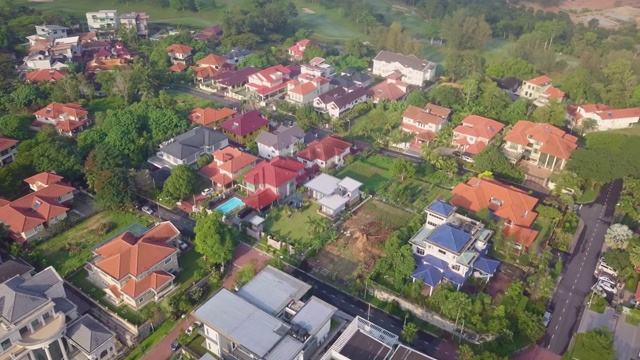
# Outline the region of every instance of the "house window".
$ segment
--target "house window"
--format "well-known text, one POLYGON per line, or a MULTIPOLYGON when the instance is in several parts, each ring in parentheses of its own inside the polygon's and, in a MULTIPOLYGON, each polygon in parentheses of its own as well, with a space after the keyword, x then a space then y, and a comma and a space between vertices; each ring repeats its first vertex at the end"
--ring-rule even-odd
POLYGON ((447 255, 447 252, 443 250, 439 249, 438 252, 443 255, 447 255))
POLYGON ((1 345, 3 350, 5 350, 9 349, 12 345, 11 341, 10 339, 6 339, 1 343, 0 344, 1 345))
POLYGON ((169 264, 171 262, 172 258, 169 258, 165 260, 164 264, 169 264))
POLYGON ((34 319, 31 323, 32 328, 33 328, 37 327, 40 323, 39 319, 34 319))
POLYGON ((29 331, 27 326, 22 327, 19 331, 20 335, 22 335, 28 332, 29 331))
POLYGON ((46 319, 50 318, 50 313, 48 312, 44 314, 43 315, 43 320, 48 320, 46 319))
POLYGON ((452 270, 457 271, 459 271, 461 267, 459 266, 461 265, 456 265, 458 264, 454 265, 451 266, 452 270))
POLYGON ((438 225, 430 221, 428 221, 427 224, 432 227, 437 227, 438 225))
POLYGON ((418 255, 423 255, 425 254, 425 250, 422 248, 418 247, 417 246, 416 251, 418 255))

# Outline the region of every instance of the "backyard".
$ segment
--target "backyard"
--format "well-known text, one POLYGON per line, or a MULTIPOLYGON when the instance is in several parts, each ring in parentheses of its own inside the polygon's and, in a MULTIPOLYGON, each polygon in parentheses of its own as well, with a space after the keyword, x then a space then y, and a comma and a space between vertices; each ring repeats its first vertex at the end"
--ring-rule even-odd
POLYGON ((364 184, 362 191, 376 191, 382 185, 390 180, 392 176, 388 173, 392 163, 392 159, 384 156, 375 155, 365 159, 361 159, 356 161, 341 169, 336 175, 338 178, 350 177, 364 184))
POLYGON ((321 217, 317 213, 319 205, 312 202, 307 207, 302 210, 296 210, 290 211, 286 210, 287 204, 277 209, 272 210, 267 217, 265 223, 266 232, 278 240, 286 240, 293 244, 303 242, 309 239, 310 233, 307 224, 308 217, 321 217))

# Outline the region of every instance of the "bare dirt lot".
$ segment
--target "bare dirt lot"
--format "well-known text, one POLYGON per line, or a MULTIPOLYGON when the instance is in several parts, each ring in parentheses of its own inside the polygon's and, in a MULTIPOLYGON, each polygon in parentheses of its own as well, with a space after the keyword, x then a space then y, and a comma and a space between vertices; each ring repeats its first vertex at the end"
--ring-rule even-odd
POLYGON ((629 21, 633 20, 640 21, 640 0, 564 0, 558 7, 541 7, 536 4, 526 3, 526 6, 547 11, 551 11, 555 12, 562 11, 567 11, 574 23, 582 23, 586 24, 592 19, 597 19, 600 27, 607 28, 616 28, 629 21))

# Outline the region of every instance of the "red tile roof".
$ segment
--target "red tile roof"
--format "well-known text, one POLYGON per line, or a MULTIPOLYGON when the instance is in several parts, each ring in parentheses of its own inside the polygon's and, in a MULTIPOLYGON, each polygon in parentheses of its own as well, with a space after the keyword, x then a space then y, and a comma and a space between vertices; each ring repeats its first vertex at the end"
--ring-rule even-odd
POLYGON ((463 151, 472 155, 476 155, 480 153, 487 145, 483 142, 480 141, 473 144, 471 144, 463 151))
POLYGON ((214 67, 207 66, 201 67, 193 66, 192 68, 195 72, 195 78, 204 80, 212 77, 220 73, 220 71, 213 68, 214 67))
POLYGON ((577 138, 554 126, 544 123, 535 123, 530 121, 522 120, 513 125, 515 126, 507 132, 504 138, 505 141, 516 143, 525 146, 530 142, 529 136, 536 141, 543 142, 540 151, 544 153, 549 154, 562 159, 569 159, 572 153, 577 147, 577 138))
POLYGON ((439 111, 437 113, 433 113, 431 107, 426 107, 423 109, 413 105, 409 105, 406 110, 402 114, 403 119, 405 117, 414 121, 419 122, 423 124, 430 124, 439 125, 446 121, 446 116, 441 116, 444 114, 439 111))
POLYGON ((25 79, 30 82, 53 82, 59 80, 69 74, 66 70, 46 69, 41 69, 43 70, 38 70, 30 72, 26 74, 25 79))
POLYGON ((229 133, 240 136, 244 136, 262 128, 266 128, 270 122, 266 119, 262 118, 258 110, 252 110, 252 111, 239 115, 226 121, 220 125, 220 128, 229 133))
POLYGON ((400 81, 386 80, 374 85, 370 90, 370 95, 376 100, 381 100, 383 99, 391 101, 395 101, 400 99, 407 94, 408 84, 400 81))
POLYGON ((259 211, 260 211, 267 207, 279 199, 280 195, 275 193, 270 189, 262 188, 264 189, 258 189, 260 190, 242 200, 247 206, 259 211))
POLYGON ((155 271, 140 280, 136 280, 135 278, 131 278, 125 282, 121 289, 123 293, 127 294, 134 299, 148 291, 150 289, 156 290, 172 280, 174 276, 164 271, 155 271))
POLYGON ((291 93, 298 94, 303 96, 312 92, 316 90, 317 89, 317 85, 315 83, 311 82, 307 82, 299 84, 300 83, 296 84, 297 82, 296 80, 292 80, 291 84, 295 86, 288 91, 291 93))
POLYGON ((174 44, 166 48, 166 52, 181 54, 189 54, 193 49, 192 47, 185 45, 178 44, 174 44))
POLYGON ((561 99, 565 97, 565 92, 564 92, 559 89, 552 86, 545 90, 545 94, 549 95, 548 96, 548 99, 561 99))
POLYGON ((35 112, 34 115, 43 117, 49 119, 58 119, 58 117, 64 114, 67 114, 74 117, 78 120, 88 115, 88 111, 83 108, 81 104, 75 103, 60 103, 54 102, 35 112))
POLYGON ((293 180, 302 174, 305 168, 304 164, 294 159, 282 157, 276 157, 269 161, 264 161, 256 165, 252 170, 245 174, 244 178, 246 183, 259 187, 257 186, 267 185, 276 188, 293 180))
POLYGON ((555 354, 549 350, 542 347, 538 345, 533 345, 532 347, 512 357, 511 360, 561 360, 562 356, 555 354))
POLYGON ((525 227, 515 225, 509 226, 505 225, 503 229, 504 234, 513 238, 514 241, 528 248, 532 245, 539 232, 535 230, 525 227))
POLYGON ((169 71, 176 72, 181 72, 187 69, 187 67, 184 63, 178 62, 168 68, 169 71))
POLYGON ((229 175, 240 171, 255 163, 258 158, 252 155, 243 152, 231 147, 227 147, 213 153, 214 161, 206 166, 202 167, 199 171, 204 175, 217 184, 224 186, 232 182, 236 178, 229 175))
POLYGON ((20 141, 12 139, 4 137, 0 137, 0 151, 7 149, 14 145, 15 145, 20 141))
POLYGON ((63 180, 63 177, 51 172, 42 172, 25 179, 23 181, 31 185, 35 185, 39 187, 41 185, 47 186, 53 184, 58 183, 63 180))
POLYGON ((537 77, 526 81, 526 82, 536 86, 543 86, 551 83, 552 81, 549 77, 545 75, 542 75, 537 77))
POLYGON ((279 81, 283 81, 289 79, 285 76, 291 74, 291 69, 282 65, 275 65, 251 75, 249 77, 256 77, 261 81, 265 81, 270 83, 274 83, 279 81))
POLYGON ((504 124, 488 118, 476 115, 468 115, 461 123, 461 124, 454 129, 454 133, 456 132, 461 134, 484 139, 489 141, 504 128, 504 124))
POLYGON ((218 122, 236 114, 235 110, 227 108, 216 109, 214 108, 208 107, 206 108, 197 108, 192 110, 188 116, 188 120, 197 124, 208 126, 218 122))
POLYGON ((201 66, 212 66, 219 67, 224 65, 227 64, 227 60, 225 57, 214 54, 210 54, 196 63, 201 66))
MULTIPOLYGON (((636 117, 640 117, 640 107, 628 108, 620 109, 616 109, 607 105, 601 104, 585 104, 578 106, 586 113, 592 113, 596 114, 603 120, 614 120, 624 118, 636 117)), ((578 112, 574 111, 575 115, 578 120, 584 117, 578 112)))
POLYGON ((350 143, 334 136, 328 136, 319 141, 315 140, 308 144, 306 148, 299 152, 295 155, 308 161, 313 161, 317 160, 326 161, 334 157, 342 154, 351 147, 350 143))
POLYGON ((314 45, 312 46, 317 46, 321 45, 317 42, 312 40, 307 39, 303 39, 294 44, 293 46, 289 47, 288 51, 294 55, 294 56, 299 57, 303 56, 304 52, 305 51, 307 46, 314 45))

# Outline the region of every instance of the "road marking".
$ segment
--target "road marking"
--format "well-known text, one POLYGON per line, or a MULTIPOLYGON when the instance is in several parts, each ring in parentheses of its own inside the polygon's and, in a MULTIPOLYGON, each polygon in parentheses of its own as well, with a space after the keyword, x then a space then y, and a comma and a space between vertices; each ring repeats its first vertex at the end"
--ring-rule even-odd
POLYGON ((564 313, 566 309, 567 308, 563 308, 562 312, 564 313))
POLYGON ((558 325, 556 325, 555 330, 559 329, 558 328, 558 325))
MULTIPOLYGON (((553 340, 555 336, 555 334, 551 336, 553 337, 551 339, 553 340)), ((550 348, 550 347, 549 346, 549 348, 550 348)))

